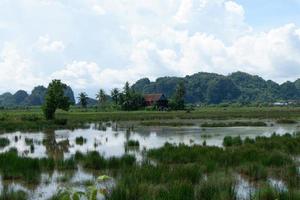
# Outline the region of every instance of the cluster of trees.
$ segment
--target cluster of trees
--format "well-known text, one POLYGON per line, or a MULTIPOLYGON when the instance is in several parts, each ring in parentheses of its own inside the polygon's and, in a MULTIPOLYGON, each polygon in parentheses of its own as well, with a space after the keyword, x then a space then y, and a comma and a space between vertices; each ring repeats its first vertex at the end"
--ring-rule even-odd
MULTIPOLYGON (((122 91, 118 88, 114 88, 111 92, 110 96, 106 94, 104 90, 100 89, 98 93, 96 94, 96 98, 98 105, 98 107, 102 108, 102 109, 109 105, 108 100, 113 103, 115 109, 121 109, 127 111, 133 110, 137 110, 142 108, 145 107, 145 102, 144 98, 142 94, 137 92, 131 88, 128 82, 127 81, 122 91)), ((88 106, 88 102, 89 96, 88 98, 87 94, 82 92, 81 94, 80 92, 78 99, 80 104, 82 108, 86 108, 88 106)))
MULTIPOLYGON (((124 87, 122 91, 115 87, 111 92, 110 96, 106 94, 104 90, 100 89, 96 96, 98 106, 104 108, 105 106, 113 104, 115 109, 119 109, 127 111, 138 110, 146 107, 144 96, 141 93, 137 92, 126 82, 124 87), (110 100, 110 102, 107 101, 110 100)), ((72 100, 67 96, 65 92, 67 85, 63 83, 59 80, 53 80, 49 85, 45 97, 45 101, 42 108, 45 116, 48 120, 54 119, 56 110, 61 109, 67 111, 70 109, 70 105, 72 105, 72 100)), ((184 99, 185 93, 185 87, 183 82, 180 82, 177 86, 174 96, 170 102, 170 108, 176 110, 181 110, 185 108, 185 103, 184 99)), ((79 105, 83 108, 87 108, 89 103, 90 99, 86 93, 82 92, 78 95, 79 105)))
MULTIPOLYGON (((104 90, 100 89, 96 97, 98 107, 103 110, 106 106, 110 106, 112 102, 114 109, 118 109, 126 111, 137 110, 144 108, 146 106, 144 97, 143 97, 142 93, 138 92, 126 82, 122 90, 115 88, 111 90, 110 96, 106 94, 104 90), (110 100, 110 103, 107 101, 110 100)), ((173 110, 183 110, 185 107, 185 87, 183 82, 179 82, 177 86, 174 94, 172 98, 170 99, 169 108, 173 110)), ((78 97, 79 103, 82 108, 87 108, 89 99, 90 99, 86 93, 82 92, 78 97)))

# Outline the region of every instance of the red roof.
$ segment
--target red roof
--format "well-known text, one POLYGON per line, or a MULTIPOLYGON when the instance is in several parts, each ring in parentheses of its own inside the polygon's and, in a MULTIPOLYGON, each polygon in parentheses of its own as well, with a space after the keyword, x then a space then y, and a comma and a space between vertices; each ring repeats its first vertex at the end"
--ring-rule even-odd
POLYGON ((145 94, 144 97, 146 102, 155 102, 160 100, 164 95, 160 93, 161 94, 145 94))

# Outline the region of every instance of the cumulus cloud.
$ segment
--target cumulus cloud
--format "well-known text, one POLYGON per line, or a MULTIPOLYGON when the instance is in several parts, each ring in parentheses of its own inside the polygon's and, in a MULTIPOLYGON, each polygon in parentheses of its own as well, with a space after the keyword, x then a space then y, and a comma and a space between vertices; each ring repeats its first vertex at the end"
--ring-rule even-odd
POLYGON ((38 77, 37 77, 32 68, 32 61, 28 59, 24 56, 19 53, 15 45, 11 43, 6 43, 0 55, 0 91, 3 92, 10 91, 14 92, 18 89, 22 88, 27 90, 31 90, 33 85, 39 84, 44 81, 38 77))
POLYGON ((62 52, 65 48, 65 46, 63 42, 61 41, 55 41, 50 39, 49 35, 44 35, 46 36, 40 36, 37 42, 37 48, 41 50, 43 52, 62 52))
POLYGON ((273 79, 280 82, 299 78, 300 72, 300 28, 293 24, 288 24, 262 32, 257 30, 245 22, 245 14, 248 10, 233 0, 133 0, 129 1, 111 0, 76 0, 72 1, 54 0, 13 0, 8 3, 4 2, 0 3, 0 11, 3 17, 0 21, 0 47, 2 54, 0 60, 1 71, 0 76, 2 90, 6 87, 2 84, 9 78, 15 82, 9 89, 27 88, 54 78, 59 78, 78 90, 88 90, 94 92, 100 88, 109 89, 122 86, 125 81, 133 82, 142 77, 148 77, 154 79, 160 76, 173 75, 183 76, 201 71, 205 71, 226 74, 239 70, 263 76, 264 78, 273 79), (9 47, 1 41, 18 43, 17 47, 9 47), (15 12, 16 7, 23 11, 16 17, 8 14, 15 12))

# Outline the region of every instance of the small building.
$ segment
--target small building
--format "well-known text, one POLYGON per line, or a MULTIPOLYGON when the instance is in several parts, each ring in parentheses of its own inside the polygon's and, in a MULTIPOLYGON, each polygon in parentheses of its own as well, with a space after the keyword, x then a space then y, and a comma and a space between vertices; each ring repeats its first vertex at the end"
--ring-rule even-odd
POLYGON ((155 106, 159 109, 163 109, 168 107, 168 100, 164 94, 160 93, 158 94, 145 94, 144 97, 146 105, 147 106, 155 106))

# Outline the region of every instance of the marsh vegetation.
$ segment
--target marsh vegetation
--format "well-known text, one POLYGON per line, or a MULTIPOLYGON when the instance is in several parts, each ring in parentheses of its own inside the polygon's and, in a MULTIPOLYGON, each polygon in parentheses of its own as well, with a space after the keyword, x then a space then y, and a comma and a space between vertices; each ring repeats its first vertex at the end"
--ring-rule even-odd
MULTIPOLYGON (((155 125, 148 125, 142 126, 140 122, 121 123, 109 122, 88 125, 88 129, 62 130, 33 133, 22 133, 18 132, 2 134, 2 138, 7 140, 8 144, 0 150, 0 172, 3 188, 0 193, 2 198, 7 197, 18 199, 18 195, 25 192, 22 198, 29 199, 61 199, 59 189, 67 190, 71 188, 73 192, 88 192, 88 187, 95 184, 96 177, 103 174, 111 176, 112 180, 104 196, 108 199, 223 199, 293 199, 299 198, 299 166, 300 142, 299 127, 297 123, 289 124, 278 124, 273 120, 262 120, 262 122, 273 126, 246 126, 248 122, 256 123, 256 120, 206 120, 195 120, 189 121, 194 126, 172 126, 172 123, 177 123, 178 119, 169 121, 165 120, 165 126, 155 125), (208 127, 202 128, 201 124, 205 123, 218 124, 235 124, 238 122, 244 126, 208 127), (44 192, 42 196, 37 196, 39 190, 44 192), (246 183, 247 187, 242 189, 241 185, 246 183), (18 184, 17 188, 14 184, 18 184)), ((186 120, 179 120, 183 125, 186 120)))

